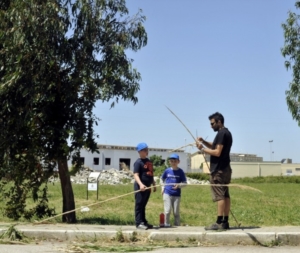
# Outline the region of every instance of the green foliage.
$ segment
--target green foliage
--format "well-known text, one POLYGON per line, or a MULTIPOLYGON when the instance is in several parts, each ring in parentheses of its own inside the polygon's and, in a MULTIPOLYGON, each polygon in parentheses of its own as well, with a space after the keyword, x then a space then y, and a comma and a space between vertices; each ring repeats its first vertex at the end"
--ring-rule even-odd
POLYGON ((129 240, 132 242, 137 242, 138 240, 138 233, 135 231, 134 230, 130 236, 129 234, 129 240))
POLYGON ((124 242, 125 240, 124 234, 123 233, 121 229, 119 229, 116 234, 115 238, 113 239, 119 242, 124 242))
POLYGON ((4 233, 0 235, 0 239, 2 240, 17 241, 23 241, 28 242, 28 238, 25 237, 22 232, 19 231, 14 227, 18 224, 13 224, 15 225, 11 225, 4 233))
POLYGON ((162 156, 153 155, 149 157, 150 161, 153 163, 154 169, 154 176, 160 177, 166 168, 167 168, 165 164, 164 163, 164 159, 163 161, 162 156))
MULTIPOLYGON (((0 175, 9 174, 0 189, 8 200, 7 215, 15 220, 24 215, 28 218, 34 213, 38 215, 49 215, 53 212, 46 207, 47 202, 45 182, 55 167, 58 166, 63 196, 63 211, 71 211, 74 206, 74 198, 67 163, 67 158, 72 157, 74 167, 80 166, 79 151, 83 146, 96 153, 97 147, 95 140, 98 136, 92 128, 100 121, 93 113, 96 101, 111 101, 112 108, 120 99, 132 101, 135 105, 138 101, 136 94, 139 89, 140 73, 132 67, 133 60, 127 57, 126 53, 131 50, 137 51, 147 44, 147 35, 143 25, 145 17, 139 12, 131 18, 124 0, 94 0, 90 1, 76 0, 72 1, 68 0, 28 1, 19 0, 11 1, 0 1, 0 116, 0 175), (38 204, 31 214, 24 212, 26 205, 25 199, 31 195, 38 204), (13 182, 8 187, 6 181, 13 182)), ((70 212, 69 216, 76 214, 70 212)))
POLYGON ((152 155, 153 156, 149 156, 151 157, 149 158, 152 163, 154 167, 162 166, 164 163, 164 159, 163 161, 162 156, 152 155))
POLYGON ((203 173, 186 173, 186 177, 187 177, 198 180, 209 180, 210 178, 211 177, 207 174, 203 173))
MULTIPOLYGON (((293 118, 297 121, 300 127, 300 41, 299 22, 300 18, 299 14, 289 11, 288 13, 288 17, 285 23, 281 24, 284 31, 284 45, 281 51, 284 58, 286 58, 285 65, 287 70, 291 69, 293 74, 292 80, 290 83, 290 89, 286 91, 286 99, 289 111, 291 112, 293 118)), ((295 5, 297 9, 300 9, 300 1, 296 1, 295 5)))
POLYGON ((154 176, 160 177, 163 173, 166 168, 166 166, 164 165, 156 167, 155 166, 154 172, 154 176))

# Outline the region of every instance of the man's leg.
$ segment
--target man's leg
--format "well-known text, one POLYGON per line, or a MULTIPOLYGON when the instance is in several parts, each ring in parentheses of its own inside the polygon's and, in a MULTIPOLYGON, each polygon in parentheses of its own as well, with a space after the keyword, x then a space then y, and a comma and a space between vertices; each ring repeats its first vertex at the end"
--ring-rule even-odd
POLYGON ((225 218, 227 216, 229 216, 229 215, 231 204, 230 198, 225 198, 225 202, 224 200, 225 204, 224 210, 224 214, 225 218))

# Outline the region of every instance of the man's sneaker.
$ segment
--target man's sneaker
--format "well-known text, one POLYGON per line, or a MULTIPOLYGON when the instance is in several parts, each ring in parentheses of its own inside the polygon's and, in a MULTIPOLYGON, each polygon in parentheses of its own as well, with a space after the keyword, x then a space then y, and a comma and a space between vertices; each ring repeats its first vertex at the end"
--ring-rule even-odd
POLYGON ((153 229, 153 225, 148 223, 144 224, 146 225, 148 229, 153 229))
POLYGON ((225 230, 230 229, 229 224, 228 222, 222 222, 222 225, 223 229, 227 229, 225 230))
POLYGON ((164 227, 171 227, 171 224, 164 224, 164 227))
POLYGON ((144 223, 142 223, 138 225, 137 228, 138 229, 143 230, 147 230, 148 229, 148 225, 147 227, 144 223))
POLYGON ((205 227, 205 230, 224 230, 224 228, 223 227, 221 222, 221 224, 215 223, 207 227, 205 227))

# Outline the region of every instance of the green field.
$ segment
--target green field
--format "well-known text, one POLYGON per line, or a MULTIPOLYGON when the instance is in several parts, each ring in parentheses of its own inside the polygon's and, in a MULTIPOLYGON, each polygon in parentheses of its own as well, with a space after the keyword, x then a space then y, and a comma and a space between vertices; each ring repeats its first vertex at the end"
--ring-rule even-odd
MULTIPOLYGON (((267 226, 300 225, 299 199, 300 191, 300 186, 298 180, 279 180, 274 178, 270 180, 256 178, 249 180, 236 180, 232 183, 250 186, 263 191, 260 193, 255 191, 242 189, 237 187, 230 187, 232 203, 232 211, 238 221, 244 226, 267 226)), ((97 201, 96 191, 89 191, 89 198, 87 201, 86 190, 86 185, 75 185, 74 183, 73 187, 77 209, 83 206, 89 206, 90 210, 89 212, 76 211, 77 218, 79 223, 92 224, 97 224, 134 225, 134 198, 132 185, 115 185, 117 186, 103 185, 99 185, 99 197, 97 201)), ((205 186, 189 185, 182 189, 181 212, 181 225, 198 226, 205 226, 215 221, 216 217, 216 204, 211 201, 210 186, 205 186)), ((147 206, 146 215, 149 222, 155 225, 159 225, 159 215, 163 210, 163 204, 162 197, 160 193, 161 188, 158 186, 157 193, 152 193, 147 206)), ((49 197, 50 207, 55 207, 56 214, 61 214, 62 206, 60 183, 49 185, 49 197)), ((3 216, 3 207, 5 202, 2 198, 0 205, 1 222, 13 222, 3 216)), ((49 222, 61 222, 61 216, 49 220, 49 222)), ((236 225, 234 219, 231 216, 230 221, 231 227, 236 225)))

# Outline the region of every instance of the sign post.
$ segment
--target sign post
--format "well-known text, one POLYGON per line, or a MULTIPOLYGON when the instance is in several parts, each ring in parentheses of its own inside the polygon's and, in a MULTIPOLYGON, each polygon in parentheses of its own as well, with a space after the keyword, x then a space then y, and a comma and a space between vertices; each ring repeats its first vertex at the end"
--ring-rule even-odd
POLYGON ((97 191, 97 201, 98 199, 98 190, 99 186, 98 181, 99 183, 100 172, 91 172, 88 178, 87 179, 87 201, 88 199, 88 191, 97 191))

